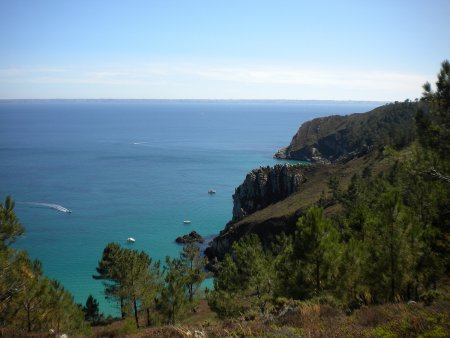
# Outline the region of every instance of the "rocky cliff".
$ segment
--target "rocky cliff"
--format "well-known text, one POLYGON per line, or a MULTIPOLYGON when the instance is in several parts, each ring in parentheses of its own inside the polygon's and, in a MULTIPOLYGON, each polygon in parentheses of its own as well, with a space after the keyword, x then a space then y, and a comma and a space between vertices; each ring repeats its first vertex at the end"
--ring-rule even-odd
POLYGON ((414 115, 417 108, 417 103, 405 102, 381 106, 369 112, 342 116, 337 115, 314 119, 301 125, 288 147, 280 149, 273 157, 281 159, 291 159, 314 162, 327 163, 343 160, 367 153, 370 149, 378 145, 390 145, 396 147, 402 147, 410 143, 414 138, 414 115))
POLYGON ((273 167, 262 167, 253 170, 247 174, 243 183, 237 187, 233 196, 233 215, 232 222, 238 221, 258 210, 262 209, 287 197, 298 190, 300 186, 305 180, 304 172, 309 168, 303 165, 295 165, 286 164, 282 165, 276 165, 273 167))
MULTIPOLYGON (((244 221, 252 214, 269 206, 285 199, 292 194, 299 191, 303 183, 307 180, 305 174, 311 170, 310 166, 298 164, 294 165, 288 164, 280 165, 272 167, 262 167, 253 170, 247 174, 243 183, 237 187, 233 196, 233 216, 231 221, 227 224, 225 228, 210 244, 205 252, 209 258, 217 257, 222 258, 225 253, 229 251, 234 240, 241 237, 247 233, 249 229, 245 227, 235 227, 239 222, 244 221)), ((266 237, 269 243, 273 238, 271 237, 285 230, 286 219, 278 220, 262 225, 258 228, 262 239, 266 237), (279 231, 274 231, 274 228, 279 228, 279 231)))

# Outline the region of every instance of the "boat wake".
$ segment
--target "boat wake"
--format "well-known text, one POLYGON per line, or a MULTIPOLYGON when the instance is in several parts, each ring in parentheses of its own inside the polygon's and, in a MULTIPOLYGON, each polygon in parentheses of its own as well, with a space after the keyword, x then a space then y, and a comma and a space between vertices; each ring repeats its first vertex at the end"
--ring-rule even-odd
POLYGON ((147 144, 147 142, 133 142, 134 145, 140 145, 147 144))
POLYGON ((29 202, 25 202, 22 204, 25 204, 36 207, 49 208, 65 213, 69 213, 73 212, 71 210, 60 205, 54 204, 45 203, 29 202))

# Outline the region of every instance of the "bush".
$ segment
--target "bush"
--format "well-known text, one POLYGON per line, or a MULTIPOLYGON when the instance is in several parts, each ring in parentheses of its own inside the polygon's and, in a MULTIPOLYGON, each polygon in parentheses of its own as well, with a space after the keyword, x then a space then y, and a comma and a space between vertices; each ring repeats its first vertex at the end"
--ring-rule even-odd
POLYGON ((384 328, 380 327, 378 327, 371 331, 371 333, 374 337, 381 338, 396 338, 397 336, 388 330, 384 328))
POLYGON ((420 298, 420 300, 424 302, 425 305, 430 306, 435 301, 443 298, 443 296, 440 291, 434 290, 430 290, 421 294, 419 298, 420 298))
POLYGON ((124 335, 137 333, 138 331, 137 326, 136 328, 136 323, 132 318, 128 318, 123 321, 122 325, 118 331, 119 333, 119 335, 124 335))
POLYGON ((442 327, 438 326, 437 326, 432 329, 432 330, 425 333, 423 335, 419 335, 419 338, 443 338, 448 337, 448 335, 442 327))

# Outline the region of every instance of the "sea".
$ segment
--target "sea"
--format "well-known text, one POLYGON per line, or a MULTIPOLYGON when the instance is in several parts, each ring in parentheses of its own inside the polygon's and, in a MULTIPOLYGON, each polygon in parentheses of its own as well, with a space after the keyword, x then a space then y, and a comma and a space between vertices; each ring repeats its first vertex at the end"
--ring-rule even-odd
POLYGON ((194 230, 210 240, 232 217, 232 193, 253 168, 286 162, 273 159, 274 154, 280 147, 287 146, 302 123, 316 117, 364 112, 383 104, 378 102, 292 101, 96 100, 4 100, 0 103, 0 200, 10 194, 16 202, 15 210, 26 232, 14 245, 17 249, 26 249, 31 257, 41 260, 45 275, 60 281, 64 287, 72 293, 76 302, 83 304, 91 293, 99 302, 101 312, 114 316, 119 314, 116 305, 105 300, 102 282, 92 278, 104 247, 111 241, 127 247, 144 251, 154 260, 164 260, 165 256, 177 257, 181 247, 174 242, 175 238, 194 230), (127 242, 128 236, 135 239, 134 245, 127 242), (209 189, 217 190, 215 194, 208 194, 209 189))

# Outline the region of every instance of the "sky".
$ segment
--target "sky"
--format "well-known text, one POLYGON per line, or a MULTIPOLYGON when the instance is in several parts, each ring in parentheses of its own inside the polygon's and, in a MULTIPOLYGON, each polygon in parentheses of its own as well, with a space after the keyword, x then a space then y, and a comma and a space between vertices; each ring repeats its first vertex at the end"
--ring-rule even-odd
POLYGON ((305 1, 301 0, 162 0, 158 1, 118 0, 0 0, 0 99, 235 99, 352 100, 401 101, 421 97, 423 82, 434 83, 442 61, 450 57, 450 0, 305 1))

